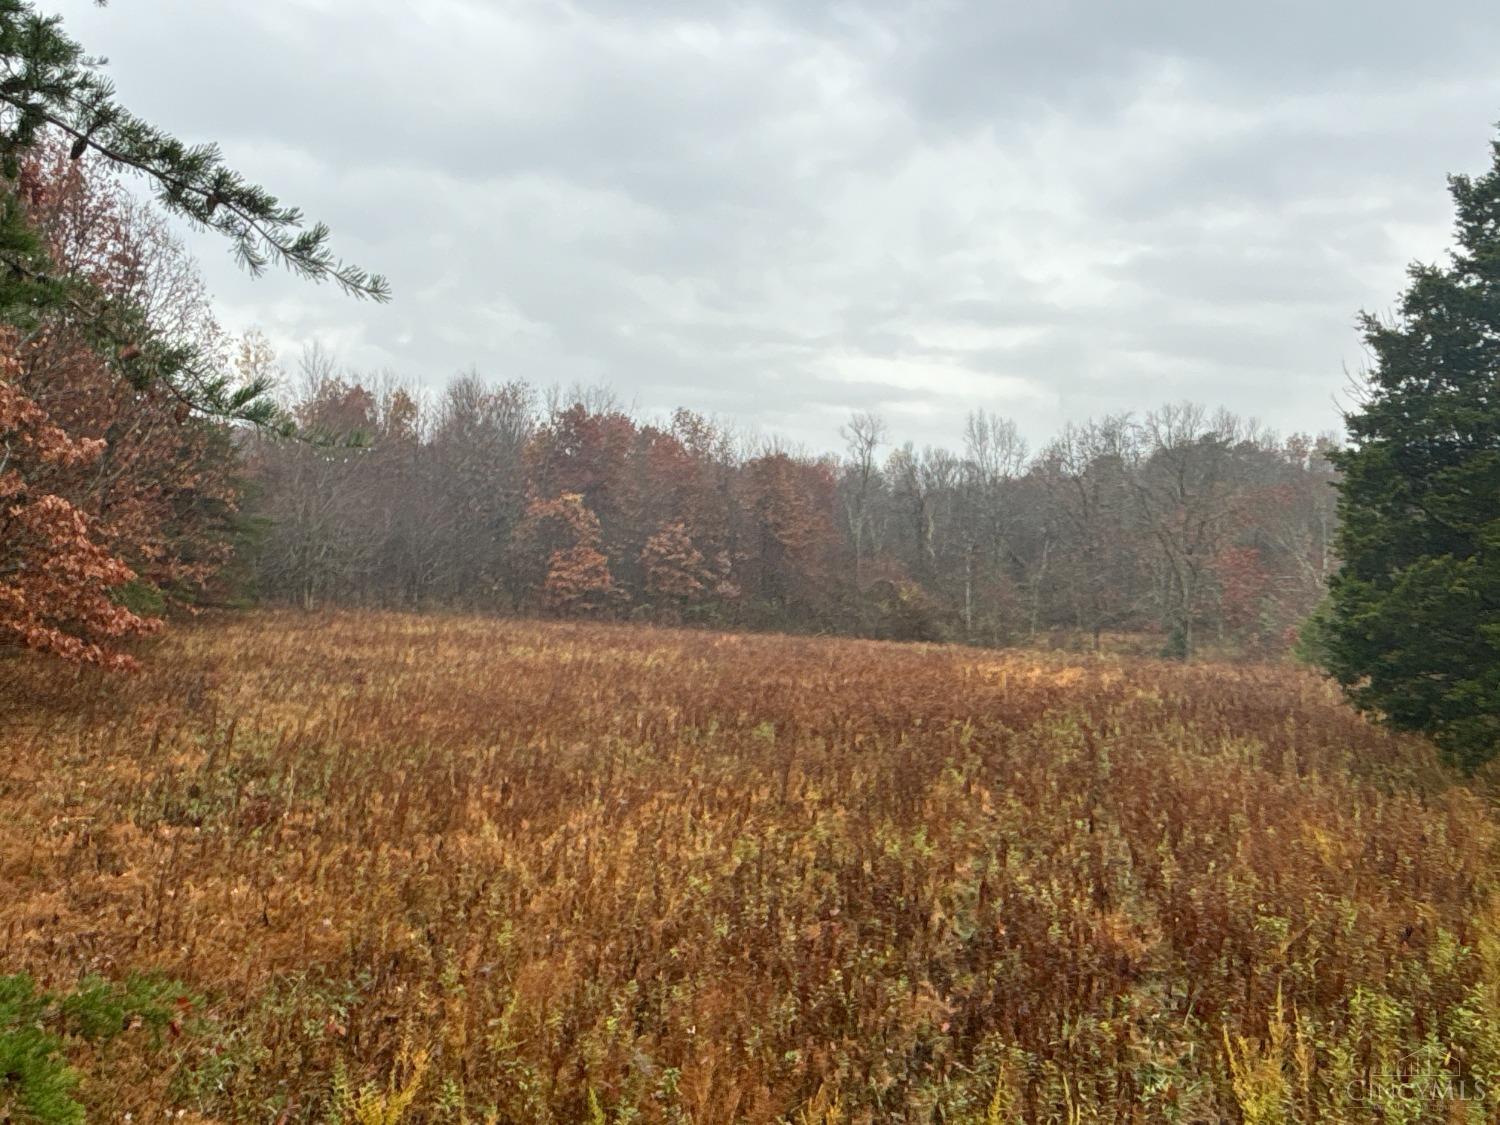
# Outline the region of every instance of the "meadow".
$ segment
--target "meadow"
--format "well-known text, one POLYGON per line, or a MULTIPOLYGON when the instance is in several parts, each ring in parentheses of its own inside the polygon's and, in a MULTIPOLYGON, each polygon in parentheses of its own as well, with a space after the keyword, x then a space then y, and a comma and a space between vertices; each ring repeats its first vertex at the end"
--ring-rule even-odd
POLYGON ((170 632, 143 652, 144 673, 115 676, 24 658, 0 660, 0 1012, 23 1013, 0 1029, 0 1119, 22 1119, 22 1070, 50 1051, 77 1079, 70 1097, 94 1120, 265 1122, 725 1122, 1488 1121, 1500 1110, 1500 888, 1492 786, 1445 773, 1425 743, 1368 725, 1313 673, 1287 665, 1170 664, 1150 660, 438 616, 252 613, 170 632))

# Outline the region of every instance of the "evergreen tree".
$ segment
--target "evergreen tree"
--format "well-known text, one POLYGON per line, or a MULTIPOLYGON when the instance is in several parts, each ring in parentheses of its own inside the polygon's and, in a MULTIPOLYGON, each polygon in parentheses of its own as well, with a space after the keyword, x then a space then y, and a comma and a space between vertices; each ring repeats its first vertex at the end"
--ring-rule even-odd
POLYGON ((1396 727, 1429 733, 1455 763, 1471 770, 1500 751, 1500 142, 1494 142, 1492 169, 1478 178, 1450 176, 1458 245, 1445 265, 1414 265, 1396 317, 1388 322, 1366 313, 1361 326, 1374 360, 1362 406, 1346 418, 1352 444, 1336 458, 1341 471, 1339 552, 1345 565, 1332 582, 1326 642, 1329 667, 1360 707, 1383 716, 1396 727))

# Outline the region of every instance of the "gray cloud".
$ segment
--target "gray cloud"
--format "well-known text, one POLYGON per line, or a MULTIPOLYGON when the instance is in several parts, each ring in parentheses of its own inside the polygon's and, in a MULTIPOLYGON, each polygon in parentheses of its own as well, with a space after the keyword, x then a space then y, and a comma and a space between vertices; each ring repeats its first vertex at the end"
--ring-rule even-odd
POLYGON ((1409 258, 1437 258, 1448 239, 1444 173, 1484 166, 1491 121, 1500 115, 1500 10, 1474 1, 1422 7, 1385 1, 1245 6, 1091 0, 1045 5, 919 0, 816 5, 783 0, 436 0, 275 0, 232 6, 181 0, 69 0, 57 6, 89 51, 107 54, 125 103, 189 139, 216 139, 244 172, 333 225, 342 254, 391 275, 398 299, 388 307, 359 305, 283 276, 246 279, 210 239, 192 239, 230 325, 262 327, 289 354, 318 339, 356 368, 384 368, 436 385, 461 368, 541 383, 605 380, 649 413, 686 404, 824 448, 850 409, 883 410, 900 438, 953 444, 974 407, 1012 415, 1035 440, 1070 419, 1185 397, 1224 404, 1284 429, 1332 428, 1345 367, 1360 363, 1355 310, 1389 307, 1409 258))

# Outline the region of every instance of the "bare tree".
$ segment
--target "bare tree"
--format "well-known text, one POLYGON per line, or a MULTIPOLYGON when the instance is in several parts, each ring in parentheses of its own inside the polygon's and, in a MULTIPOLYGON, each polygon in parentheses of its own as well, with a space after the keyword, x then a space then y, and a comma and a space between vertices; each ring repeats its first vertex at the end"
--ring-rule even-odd
POLYGON ((1090 635, 1095 652, 1100 651, 1103 631, 1128 620, 1136 603, 1136 539, 1130 518, 1131 491, 1128 472, 1135 458, 1131 443, 1134 435, 1128 416, 1120 415, 1068 426, 1043 452, 1034 470, 1058 527, 1063 596, 1076 626, 1090 635))
POLYGON ((982 578, 992 586, 1008 571, 1008 564, 1019 561, 1009 547, 1009 538, 1018 514, 1007 493, 1025 468, 1028 448, 1013 421, 980 409, 967 415, 964 439, 963 522, 965 538, 962 614, 966 636, 975 636, 976 588, 982 578))
POLYGON ((1245 431, 1238 419, 1222 410, 1210 423, 1202 406, 1188 403, 1165 406, 1147 415, 1140 427, 1145 454, 1130 476, 1144 523, 1157 548, 1159 606, 1169 634, 1168 652, 1183 658, 1190 658, 1196 649, 1196 626, 1205 601, 1212 592, 1211 567, 1233 519, 1237 483, 1234 476, 1232 446, 1245 431))
POLYGON ((492 387, 472 371, 451 381, 438 405, 430 442, 431 471, 435 479, 434 504, 438 518, 436 537, 442 549, 443 565, 435 584, 444 601, 477 608, 495 604, 503 596, 514 602, 520 595, 508 566, 507 546, 524 512, 526 501, 525 448, 536 428, 536 404, 533 390, 520 381, 492 387))
POLYGON ((876 451, 885 440, 887 424, 873 412, 856 412, 839 431, 846 444, 847 458, 841 484, 846 519, 853 547, 856 585, 860 582, 869 522, 870 499, 877 483, 876 451))

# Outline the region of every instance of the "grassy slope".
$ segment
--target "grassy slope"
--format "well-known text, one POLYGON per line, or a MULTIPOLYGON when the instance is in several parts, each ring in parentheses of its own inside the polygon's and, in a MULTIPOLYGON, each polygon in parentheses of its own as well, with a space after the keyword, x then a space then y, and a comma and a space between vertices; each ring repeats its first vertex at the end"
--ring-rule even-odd
POLYGON ((1032 1120, 1371 1119, 1365 1092, 1387 1095, 1386 1120, 1487 1112, 1478 1102, 1442 1106, 1427 1087, 1367 1081, 1368 1074, 1447 1075, 1500 1090, 1500 951, 1495 822, 1478 794, 1449 784, 1423 745, 1369 728, 1312 676, 1292 669, 1098 662, 955 649, 429 617, 259 615, 170 635, 152 657, 150 676, 120 683, 31 661, 0 662, 0 886, 0 968, 64 986, 84 974, 162 970, 206 997, 160 1044, 125 1035, 103 1050, 74 1043, 85 1099, 114 1113, 170 1104, 219 1120, 315 1119, 411 1089, 407 1120, 640 1121, 1032 1120))

